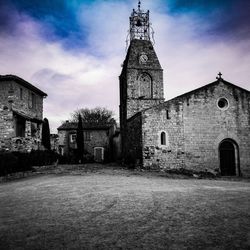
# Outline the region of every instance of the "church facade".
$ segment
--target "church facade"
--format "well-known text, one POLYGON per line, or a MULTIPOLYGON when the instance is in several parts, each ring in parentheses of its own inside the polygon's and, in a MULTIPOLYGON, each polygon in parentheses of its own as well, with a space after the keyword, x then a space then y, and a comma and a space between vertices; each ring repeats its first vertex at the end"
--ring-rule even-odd
POLYGON ((149 18, 149 12, 143 12, 139 5, 137 11, 133 10, 130 20, 130 43, 120 77, 120 115, 122 154, 125 161, 135 164, 139 164, 146 168, 156 168, 163 169, 182 168, 191 169, 197 171, 211 171, 227 176, 250 176, 250 92, 223 79, 220 73, 216 81, 167 101, 164 101, 163 80, 163 71, 151 41, 149 18))

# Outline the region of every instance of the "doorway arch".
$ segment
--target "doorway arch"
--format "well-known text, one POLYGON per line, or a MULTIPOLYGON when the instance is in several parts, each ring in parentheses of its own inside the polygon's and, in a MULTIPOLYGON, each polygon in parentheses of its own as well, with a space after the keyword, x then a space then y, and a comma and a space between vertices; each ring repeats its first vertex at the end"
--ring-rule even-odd
POLYGON ((239 176, 240 175, 239 160, 239 151, 237 143, 231 139, 224 139, 219 145, 219 149, 220 167, 221 175, 224 176, 235 176, 236 174, 237 171, 239 176))

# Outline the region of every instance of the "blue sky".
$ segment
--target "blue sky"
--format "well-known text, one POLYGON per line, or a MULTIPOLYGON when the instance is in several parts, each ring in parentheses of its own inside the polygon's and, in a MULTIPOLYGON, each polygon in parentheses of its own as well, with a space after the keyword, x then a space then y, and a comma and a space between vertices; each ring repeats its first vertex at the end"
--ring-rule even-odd
MULTIPOLYGON (((133 8, 137 8, 137 0, 95 0, 91 1, 81 0, 0 0, 0 74, 15 74, 29 81, 49 94, 44 103, 44 116, 49 119, 52 131, 55 132, 61 121, 68 119, 73 110, 83 107, 103 106, 113 110, 118 118, 119 92, 119 85, 118 78, 125 55, 127 31, 129 26, 128 19, 133 8)), ((215 80, 216 74, 221 70, 225 79, 250 90, 250 0, 242 0, 142 0, 142 8, 150 11, 152 26, 155 32, 155 48, 164 71, 164 78, 165 98, 168 99, 206 84, 215 80)))

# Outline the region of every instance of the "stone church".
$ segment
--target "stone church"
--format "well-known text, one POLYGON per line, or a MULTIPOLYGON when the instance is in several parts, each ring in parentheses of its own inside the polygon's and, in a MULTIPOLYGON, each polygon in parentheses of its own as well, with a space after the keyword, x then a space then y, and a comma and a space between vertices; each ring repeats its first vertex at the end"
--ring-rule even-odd
POLYGON ((161 169, 184 168, 199 171, 209 171, 219 173, 226 176, 250 176, 250 92, 223 79, 221 74, 218 75, 217 80, 204 86, 164 102, 163 79, 163 71, 153 46, 152 41, 149 18, 149 11, 145 12, 141 10, 139 1, 138 9, 133 11, 130 17, 130 43, 120 77, 120 118, 122 149, 123 159, 127 162, 138 164, 146 168, 157 168, 161 169))

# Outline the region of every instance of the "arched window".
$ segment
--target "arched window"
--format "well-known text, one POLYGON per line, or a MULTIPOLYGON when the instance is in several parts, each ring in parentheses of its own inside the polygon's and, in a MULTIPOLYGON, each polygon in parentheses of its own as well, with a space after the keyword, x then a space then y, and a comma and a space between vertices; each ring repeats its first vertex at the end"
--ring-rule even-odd
POLYGON ((152 80, 149 74, 145 73, 142 73, 139 78, 139 97, 144 98, 152 98, 152 80))
POLYGON ((166 145, 166 133, 165 132, 161 132, 161 145, 166 145))

